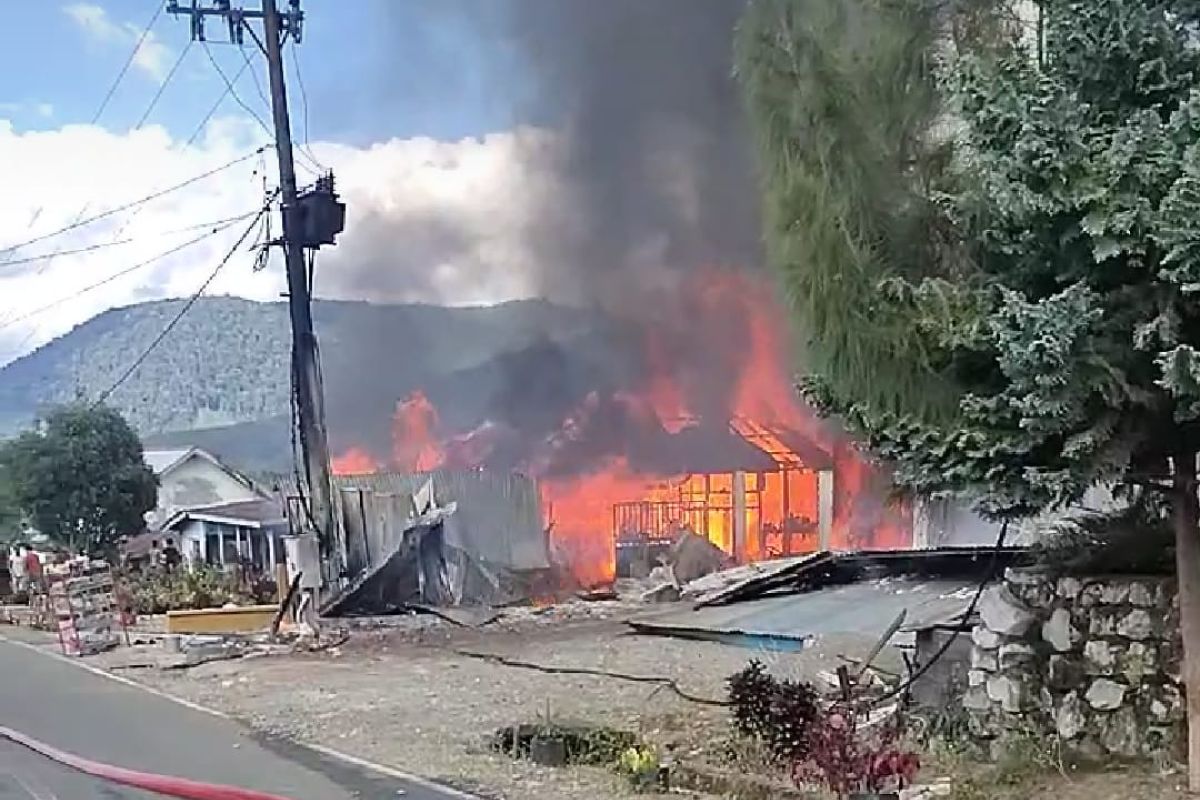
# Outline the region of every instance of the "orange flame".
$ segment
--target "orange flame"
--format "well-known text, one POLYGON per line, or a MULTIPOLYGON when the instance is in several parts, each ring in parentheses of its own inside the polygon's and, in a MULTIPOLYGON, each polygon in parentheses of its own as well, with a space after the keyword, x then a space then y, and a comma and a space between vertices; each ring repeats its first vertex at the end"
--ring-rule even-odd
POLYGON ((334 457, 331 461, 332 472, 336 475, 360 475, 376 473, 379 469, 379 465, 369 453, 359 447, 352 447, 340 456, 334 457))
POLYGON ((439 420, 437 411, 424 393, 418 390, 397 404, 392 424, 392 460, 396 467, 407 472, 426 472, 439 468, 445 462, 445 453, 439 442, 437 435, 439 420))
MULTIPOLYGON (((730 435, 761 454, 756 471, 659 475, 633 469, 627 455, 606 456, 589 465, 586 474, 563 477, 550 473, 555 454, 587 435, 607 402, 593 390, 525 467, 538 480, 543 508, 554 546, 568 559, 577 578, 587 586, 611 580, 615 570, 614 536, 667 535, 684 528, 700 535, 742 560, 816 550, 824 530, 831 550, 907 547, 912 537, 909 510, 885 502, 887 476, 864 458, 841 432, 801 403, 789 374, 788 323, 767 279, 744 271, 712 269, 695 272, 682 288, 688 327, 681 333, 688 345, 706 347, 699 369, 710 363, 729 372, 723 420, 699 420, 679 361, 672 357, 665 329, 643 325, 647 377, 643 386, 610 397, 636 424, 656 426, 671 437, 699 423, 729 425, 730 435), (822 499, 820 470, 832 466, 832 501, 822 499), (798 439, 808 443, 797 453, 789 443, 798 439)), ((487 424, 467 434, 442 438, 437 410, 419 390, 398 403, 392 426, 392 467, 405 471, 429 471, 449 462, 456 467, 483 464, 493 435, 487 424)), ((334 461, 335 472, 350 474, 373 471, 378 466, 365 450, 354 448, 334 461)))

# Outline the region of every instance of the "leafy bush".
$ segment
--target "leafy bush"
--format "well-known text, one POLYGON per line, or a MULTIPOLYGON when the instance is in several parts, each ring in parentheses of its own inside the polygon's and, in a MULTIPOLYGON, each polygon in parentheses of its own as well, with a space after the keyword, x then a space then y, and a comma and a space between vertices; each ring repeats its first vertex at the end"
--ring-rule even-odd
POLYGON ((900 728, 895 718, 884 723, 871 726, 865 725, 867 706, 843 701, 822 712, 808 728, 808 757, 795 763, 793 774, 798 785, 816 783, 826 787, 842 798, 858 792, 875 793, 895 789, 902 789, 911 784, 919 767, 919 757, 914 753, 899 748, 900 728))
POLYGON ((807 684, 795 681, 780 681, 767 673, 763 664, 756 660, 751 660, 746 668, 728 679, 729 695, 736 730, 743 735, 760 739, 765 743, 773 756, 782 762, 791 762, 807 755, 808 728, 819 713, 816 691, 807 684))
POLYGON ((253 579, 243 584, 215 567, 205 565, 189 569, 178 568, 174 570, 150 569, 128 575, 124 578, 125 594, 137 614, 160 614, 171 610, 194 609, 218 607, 231 602, 241 605, 272 602, 275 594, 274 582, 264 578, 253 579))
POLYGON ((768 674, 763 664, 756 660, 752 660, 742 671, 731 676, 728 681, 730 699, 735 728, 741 735, 759 738, 763 738, 769 725, 771 703, 778 684, 775 678, 768 674))
POLYGON ((734 726, 738 733, 762 741, 777 761, 787 766, 798 785, 820 784, 842 797, 854 792, 877 792, 890 787, 902 788, 911 783, 919 766, 918 756, 899 747, 901 729, 898 716, 882 723, 866 724, 870 706, 864 703, 840 702, 824 707, 812 686, 798 681, 778 680, 769 674, 761 662, 752 659, 748 666, 728 679, 729 696, 734 726))

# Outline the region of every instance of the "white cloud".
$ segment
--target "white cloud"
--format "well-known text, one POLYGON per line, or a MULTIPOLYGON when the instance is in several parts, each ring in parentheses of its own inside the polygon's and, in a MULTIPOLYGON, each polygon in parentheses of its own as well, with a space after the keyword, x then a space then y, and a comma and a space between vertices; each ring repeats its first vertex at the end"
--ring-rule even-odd
MULTIPOLYGON (((139 25, 131 22, 119 23, 112 20, 104 8, 93 3, 80 2, 67 5, 62 9, 91 41, 100 45, 116 45, 131 46, 141 38, 143 30, 139 25)), ((171 50, 159 40, 154 31, 149 31, 141 42, 133 58, 133 65, 160 82, 166 77, 170 64, 171 50)))
POLYGON ((0 103, 0 115, 11 116, 19 116, 27 114, 33 114, 43 119, 47 119, 54 116, 55 108, 52 103, 42 102, 5 101, 0 103))
MULTIPOLYGON (((273 150, 148 204, 135 214, 123 213, 5 254, 9 246, 71 224, 85 207, 84 218, 180 182, 253 150, 263 139, 259 128, 242 118, 216 119, 202 139, 184 150, 159 126, 121 134, 86 125, 19 133, 0 119, 0 162, 9 165, 8 182, 22 191, 0 193, 0 323, 63 298, 71 298, 26 320, 0 328, 0 365, 110 307, 157 298, 186 296, 194 292, 241 230, 241 225, 97 289, 72 298, 78 290, 198 235, 182 228, 251 210, 261 202, 263 168, 274 186, 273 150), (36 255, 112 241, 120 228, 131 243, 33 263, 4 263, 36 255)), ((336 170, 339 191, 348 204, 347 227, 337 246, 318 256, 317 292, 320 296, 381 301, 420 301, 459 304, 489 303, 537 293, 533 231, 557 190, 552 164, 560 143, 553 134, 534 128, 456 142, 394 139, 363 148, 316 142, 311 146, 320 160, 336 170)), ((251 253, 240 253, 213 283, 209 294, 229 294, 261 300, 277 300, 285 284, 279 264, 253 273, 251 253)))

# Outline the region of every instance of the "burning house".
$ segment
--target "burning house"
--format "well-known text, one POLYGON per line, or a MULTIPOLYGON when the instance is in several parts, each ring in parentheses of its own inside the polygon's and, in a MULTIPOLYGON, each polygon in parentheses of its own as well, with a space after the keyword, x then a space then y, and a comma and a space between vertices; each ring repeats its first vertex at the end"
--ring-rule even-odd
POLYGON ((521 415, 491 415, 466 430, 447 430, 437 407, 420 389, 396 403, 389 445, 383 452, 356 445, 334 460, 335 473, 363 476, 385 470, 416 475, 440 469, 522 475, 536 482, 542 520, 552 547, 584 585, 605 582, 621 571, 624 552, 665 547, 683 530, 702 536, 739 562, 822 550, 907 547, 912 543, 908 509, 886 502, 886 476, 867 461, 845 437, 802 404, 789 378, 785 321, 766 280, 746 270, 698 272, 673 302, 686 304, 694 329, 649 325, 642 332, 642 350, 631 367, 604 374, 590 370, 572 393, 579 398, 565 413, 530 396, 514 404, 509 386, 501 389, 507 401, 490 407, 521 408, 521 415))

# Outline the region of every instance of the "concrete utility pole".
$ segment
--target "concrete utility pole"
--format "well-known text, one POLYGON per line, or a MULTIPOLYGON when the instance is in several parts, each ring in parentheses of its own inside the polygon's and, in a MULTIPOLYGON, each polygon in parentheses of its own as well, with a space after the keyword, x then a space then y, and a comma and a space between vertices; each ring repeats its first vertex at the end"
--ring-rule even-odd
POLYGON ((275 142, 279 170, 283 235, 280 243, 285 255, 292 340, 291 366, 298 420, 298 431, 304 462, 307 491, 307 525, 317 532, 326 563, 340 561, 334 521, 328 445, 317 343, 312 324, 310 271, 304 253, 332 243, 344 224, 344 206, 335 197, 332 175, 318 179, 315 189, 299 194, 295 175, 292 140, 281 51, 284 38, 290 35, 295 43, 301 41, 303 17, 299 0, 289 0, 289 9, 281 14, 274 0, 262 0, 260 12, 232 7, 229 0, 213 0, 213 7, 202 7, 197 0, 185 7, 174 0, 169 1, 168 12, 190 16, 193 39, 205 42, 205 17, 219 17, 228 24, 230 41, 241 46, 247 31, 260 47, 268 64, 275 142), (263 35, 260 40, 248 21, 259 17, 263 23, 263 35))

